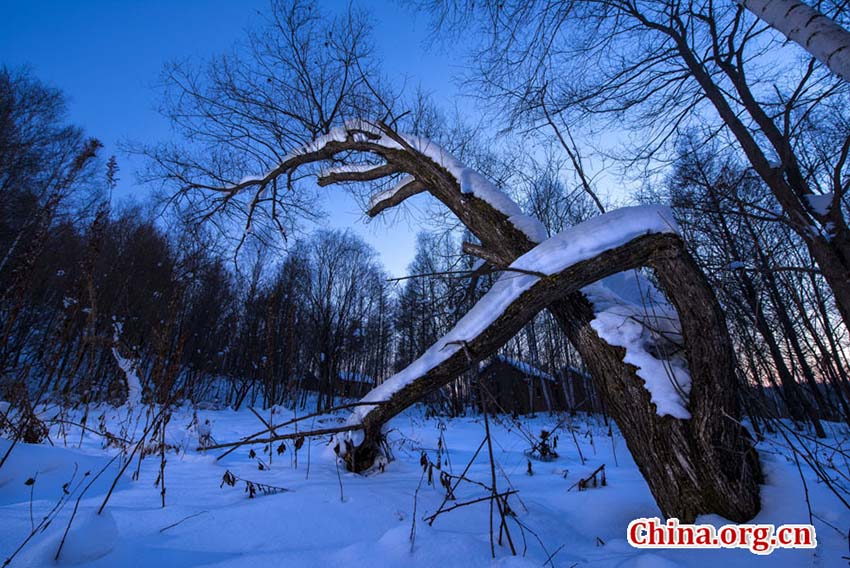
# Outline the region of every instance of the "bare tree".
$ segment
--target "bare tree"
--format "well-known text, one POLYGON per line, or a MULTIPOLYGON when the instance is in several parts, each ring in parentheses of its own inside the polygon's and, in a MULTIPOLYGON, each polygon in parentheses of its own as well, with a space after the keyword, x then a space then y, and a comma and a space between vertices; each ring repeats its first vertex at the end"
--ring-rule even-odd
MULTIPOLYGON (((435 365, 424 365, 421 358, 382 385, 371 396, 389 395, 357 418, 351 428, 365 433, 364 439, 339 444, 349 468, 359 471, 371 465, 380 447, 383 424, 398 412, 457 377, 466 367, 497 350, 543 308, 548 308, 588 366, 664 514, 690 520, 709 511, 740 520, 751 518, 758 509, 759 464, 746 429, 740 424, 733 354, 723 315, 710 288, 678 237, 665 230, 658 234, 636 234, 583 261, 545 273, 533 269, 527 288, 512 296, 502 312, 443 350, 444 339, 428 352, 442 352, 435 365), (678 311, 667 309, 685 344, 684 351, 653 330, 652 314, 635 314, 635 320, 662 369, 654 378, 676 388, 667 371, 688 367, 692 381, 687 405, 672 414, 659 411, 636 365, 625 362, 626 350, 605 340, 591 323, 596 319, 595 302, 580 289, 604 277, 642 266, 651 266, 678 311)), ((209 152, 190 161, 191 168, 173 167, 183 162, 163 160, 161 153, 153 156, 168 178, 182 189, 181 195, 200 193, 213 210, 242 202, 251 221, 290 215, 299 209, 280 210, 281 199, 300 199, 294 185, 304 173, 318 173, 319 186, 337 183, 388 183, 367 205, 370 217, 402 204, 408 197, 426 192, 435 197, 478 240, 464 247, 501 271, 548 237, 545 228, 477 172, 461 165, 440 146, 425 139, 397 134, 398 125, 417 123, 424 115, 393 112, 398 105, 385 97, 367 72, 354 79, 371 97, 364 101, 348 90, 343 98, 351 112, 334 112, 335 128, 328 121, 315 131, 326 133, 300 146, 270 137, 255 170, 231 167, 242 157, 241 140, 251 139, 254 122, 226 113, 201 113, 193 127, 202 139, 207 120, 214 135, 209 152), (339 126, 344 117, 381 117, 376 120, 355 120, 339 126), (241 135, 231 144, 233 131, 241 135), (217 167, 226 161, 231 170, 217 167), (218 162, 221 151, 229 158, 218 162)), ((286 84, 274 82, 281 109, 301 109, 302 98, 286 84)), ((236 81, 212 79, 210 84, 227 86, 223 91, 250 97, 253 90, 236 81)), ((203 90, 178 84, 178 94, 207 105, 203 90)), ((299 59, 289 44, 277 57, 282 60, 299 59)), ((247 114, 264 117, 265 106, 244 109, 247 114)), ((342 85, 343 72, 325 85, 342 85)), ((307 137, 313 130, 300 126, 297 131, 307 137)), ((287 23, 282 30, 289 38, 293 31, 287 23)), ((283 124, 293 124, 293 117, 282 116, 283 124)), ((322 101, 311 99, 313 107, 322 107, 322 101)), ((306 68, 298 73, 324 73, 306 68)), ((252 147, 244 156, 257 156, 252 147)))
POLYGON ((374 250, 349 232, 337 231, 319 231, 309 240, 304 242, 295 253, 303 255, 310 267, 309 280, 305 296, 307 304, 306 315, 312 340, 311 354, 317 369, 324 399, 320 396, 317 402, 318 409, 332 407, 341 371, 354 371, 343 367, 344 362, 353 355, 351 343, 364 332, 368 318, 365 311, 367 295, 374 290, 372 284, 383 277, 377 265, 374 250))
MULTIPOLYGON (((818 436, 826 435, 819 418, 829 418, 834 414, 821 393, 823 385, 815 376, 809 356, 803 346, 806 333, 794 322, 807 321, 814 305, 795 314, 789 300, 790 291, 781 283, 782 273, 809 270, 801 266, 786 252, 797 248, 796 236, 780 223, 754 215, 755 205, 769 197, 768 191, 756 175, 736 163, 734 156, 711 147, 696 149, 693 144, 685 146, 668 183, 672 204, 679 210, 682 223, 690 233, 689 243, 704 267, 711 274, 725 304, 742 322, 735 326, 741 334, 741 327, 755 328, 761 336, 775 371, 768 374, 770 380, 777 374, 782 386, 780 390, 791 418, 811 421, 818 436), (798 384, 794 374, 799 374, 809 386, 808 392, 798 384), (783 343, 790 347, 788 355, 783 349, 783 343), (791 246, 786 245, 789 236, 792 240, 791 246)), ((811 335, 833 337, 832 331, 828 325, 811 335)), ((757 385, 767 378, 760 372, 751 372, 750 377, 757 385)), ((741 349, 753 348, 753 338, 747 337, 742 343, 750 345, 741 349)))
POLYGON ((516 123, 545 124, 557 116, 573 124, 591 124, 599 132, 601 122, 613 128, 628 127, 637 135, 629 164, 664 159, 680 133, 691 127, 704 131, 707 139, 731 138, 779 203, 781 219, 798 234, 834 294, 835 304, 846 325, 850 320, 850 239, 846 215, 850 137, 843 115, 849 85, 828 75, 815 59, 792 65, 776 55, 783 45, 768 28, 737 2, 618 1, 564 2, 542 0, 530 2, 423 2, 445 27, 472 23, 472 17, 482 17, 488 37, 485 48, 476 54, 481 70, 481 86, 486 89, 495 105, 509 112, 516 123), (804 158, 814 133, 806 120, 821 109, 837 112, 840 134, 816 163, 804 158))
MULTIPOLYGON (((378 113, 393 97, 384 89, 372 63, 366 18, 353 9, 333 19, 325 17, 318 3, 311 0, 272 1, 270 13, 262 29, 251 33, 234 54, 216 58, 200 69, 184 63, 169 64, 164 73, 165 94, 161 109, 181 135, 172 143, 138 149, 150 158, 149 179, 210 187, 244 187, 257 172, 267 172, 285 158, 287 149, 304 145, 347 117, 378 113)), ((237 236, 241 245, 249 236, 272 242, 276 232, 286 237, 300 221, 317 219, 320 215, 314 192, 305 187, 299 192, 291 191, 295 178, 281 178, 253 193, 237 192, 192 203, 191 212, 229 233, 246 218, 245 231, 237 236)))
MULTIPOLYGON (((359 471, 370 466, 379 451, 382 427, 390 418, 425 395, 453 380, 471 364, 495 352, 539 311, 547 306, 583 356, 623 433, 664 514, 689 519, 709 510, 734 519, 749 519, 758 509, 759 464, 744 427, 734 418, 739 415, 733 357, 722 311, 707 283, 680 240, 666 228, 656 235, 651 227, 606 245, 604 232, 599 235, 602 252, 549 273, 517 267, 527 284, 514 286, 506 300, 504 288, 512 289, 510 278, 483 298, 501 297, 502 305, 472 308, 482 320, 469 329, 461 323, 420 358, 365 398, 376 404, 359 411, 351 427, 363 435, 340 443, 339 450, 352 470, 359 471), (660 414, 635 366, 624 362, 624 348, 607 343, 590 323, 595 319, 594 303, 580 290, 604 277, 642 266, 651 266, 678 311, 692 385, 685 414, 660 414)), ((353 163, 323 171, 318 184, 373 181, 392 176, 402 176, 394 189, 374 195, 368 214, 375 215, 399 204, 412 195, 426 190, 451 210, 482 244, 467 246, 499 269, 512 271, 511 263, 546 238, 542 226, 477 173, 464 167, 440 147, 424 139, 400 135, 381 122, 355 121, 297 150, 265 176, 236 187, 218 189, 227 194, 266 185, 304 165, 355 155, 353 163)), ((654 352, 664 361, 670 356, 659 343, 654 352)))

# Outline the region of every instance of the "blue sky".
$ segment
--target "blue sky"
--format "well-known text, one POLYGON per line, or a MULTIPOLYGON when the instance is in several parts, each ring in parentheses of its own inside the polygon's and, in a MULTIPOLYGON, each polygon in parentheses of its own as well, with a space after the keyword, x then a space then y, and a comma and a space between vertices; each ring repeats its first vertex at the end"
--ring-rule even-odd
MULTIPOLYGON (((104 155, 118 154, 122 177, 115 195, 118 200, 147 197, 147 189, 135 183, 133 172, 141 160, 122 155, 117 148, 119 141, 155 142, 169 137, 169 125, 155 110, 158 98, 156 83, 163 64, 169 60, 190 58, 201 59, 226 51, 260 20, 258 12, 267 9, 266 0, 0 0, 0 63, 10 66, 29 65, 40 79, 63 90, 69 98, 71 120, 105 143, 104 155)), ((413 14, 392 1, 360 1, 374 15, 376 47, 389 75, 412 84, 420 83, 448 108, 458 95, 450 77, 461 68, 461 54, 424 48, 428 25, 425 16, 413 14)), ((399 217, 394 223, 374 222, 366 226, 358 206, 339 189, 329 188, 325 206, 330 214, 328 226, 352 227, 377 249, 391 274, 401 275, 412 258, 416 226, 408 226, 405 218, 399 217)), ((342 9, 348 2, 332 1, 320 3, 331 10, 342 9)))

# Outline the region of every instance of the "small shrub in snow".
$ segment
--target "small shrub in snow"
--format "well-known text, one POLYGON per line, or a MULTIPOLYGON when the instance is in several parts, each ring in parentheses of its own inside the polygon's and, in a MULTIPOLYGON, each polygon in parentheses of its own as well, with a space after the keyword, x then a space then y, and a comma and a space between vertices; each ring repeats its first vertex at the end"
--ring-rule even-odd
POLYGON ((533 446, 529 452, 529 456, 542 461, 552 461, 558 458, 559 454, 555 450, 558 440, 557 436, 552 437, 550 432, 546 430, 541 430, 539 440, 535 442, 533 446))
POLYGON ((234 488, 239 481, 245 484, 244 490, 252 500, 258 493, 264 495, 272 495, 285 492, 290 492, 291 490, 286 488, 274 486, 240 478, 234 474, 229 469, 223 474, 222 482, 220 486, 222 488, 226 485, 234 488))

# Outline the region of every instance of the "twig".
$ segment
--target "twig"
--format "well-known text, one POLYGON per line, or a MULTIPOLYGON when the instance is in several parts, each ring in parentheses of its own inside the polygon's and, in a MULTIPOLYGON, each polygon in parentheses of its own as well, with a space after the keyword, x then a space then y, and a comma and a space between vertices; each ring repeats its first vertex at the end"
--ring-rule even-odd
MULTIPOLYGON (((410 279, 441 276, 453 276, 457 275, 468 276, 479 274, 479 270, 472 270, 442 271, 439 272, 425 273, 400 277, 388 278, 387 282, 397 282, 410 279)), ((490 266, 490 272, 512 272, 520 274, 535 276, 539 278, 547 278, 551 275, 538 271, 509 266, 490 266)))
MULTIPOLYGON (((336 411, 361 406, 366 406, 386 404, 386 401, 381 401, 367 402, 360 401, 353 403, 348 403, 318 412, 313 413, 300 417, 296 417, 271 428, 268 428, 242 438, 242 442, 249 443, 257 437, 269 432, 274 432, 280 428, 308 419, 326 415, 336 411)), ((228 455, 243 443, 230 443, 228 444, 221 444, 204 448, 199 448, 198 451, 205 449, 219 449, 222 447, 230 447, 230 449, 216 458, 217 461, 228 455)), ((256 442, 261 444, 261 441, 256 442)))
MULTIPOLYGON (((97 513, 98 515, 101 514, 109 500, 119 480, 130 464, 135 454, 143 445, 148 435, 157 423, 165 409, 164 406, 142 433, 141 438, 134 447, 132 451, 114 479, 97 513)), ((116 457, 122 454, 116 454, 116 457)), ((141 454, 140 456, 140 463, 141 461, 141 454)))
POLYGON ((175 527, 184 522, 190 519, 201 515, 210 512, 205 510, 193 514, 186 517, 159 530, 160 533, 164 533, 165 531, 175 527))
MULTIPOLYGON (((336 469, 338 480, 340 492, 340 502, 344 502, 343 486, 339 466, 339 459, 335 459, 336 469)), ((309 455, 309 444, 308 446, 308 457, 309 455)), ((309 456, 308 458, 308 469, 309 467, 309 456)))
POLYGON ((198 446, 197 451, 211 450, 225 448, 233 448, 251 444, 262 444, 271 443, 277 441, 305 437, 325 435, 363 429, 363 425, 348 425, 339 427, 335 427, 277 435, 267 438, 257 438, 249 440, 242 440, 237 442, 223 443, 218 444, 204 448, 198 446))
POLYGON ((605 477, 605 464, 604 463, 585 478, 580 479, 569 488, 568 491, 577 486, 580 491, 584 490, 591 481, 592 481, 595 487, 597 483, 596 476, 601 473, 602 480, 598 483, 603 486, 607 485, 607 481, 605 477))
MULTIPOLYGON (((491 482, 491 496, 489 505, 490 509, 489 525, 491 556, 495 559, 495 547, 493 529, 493 508, 495 500, 500 516, 500 536, 499 541, 501 546, 501 536, 503 531, 507 538, 512 554, 517 555, 506 521, 507 508, 507 494, 502 498, 498 492, 495 468, 495 460, 492 445, 492 439, 489 425, 488 410, 483 392, 484 388, 479 371, 476 377, 479 389, 485 425, 485 438, 487 445, 490 464, 491 482)), ((474 361, 465 340, 458 342, 463 349, 465 356, 470 367, 474 367, 474 361)))
POLYGON ((570 433, 575 445, 579 455, 581 464, 584 465, 586 461, 584 457, 577 438, 574 431, 572 427, 572 420, 567 427, 570 433))
POLYGON ((414 494, 414 502, 413 509, 411 530, 409 539, 410 541, 410 552, 412 553, 414 548, 416 523, 417 510, 418 494, 425 476, 425 469, 424 467, 418 484, 414 494))
MULTIPOLYGON (((82 498, 100 476, 115 460, 121 453, 117 453, 97 474, 96 473, 88 484, 78 496, 75 502, 74 508, 67 524, 58 548, 54 557, 54 561, 58 561, 62 549, 65 543, 69 531, 77 513, 80 502, 82 498)), ((103 509, 103 505, 97 514, 100 515, 103 509)))
MULTIPOLYGON (((440 514, 449 512, 459 508, 493 499, 494 495, 489 495, 477 499, 455 504, 439 512, 440 514)), ((517 490, 509 490, 497 495, 497 497, 505 496, 509 496, 517 493, 517 490)), ((429 521, 433 518, 435 518, 438 513, 434 513, 424 519, 429 521)))
POLYGON ((50 420, 50 424, 65 424, 77 427, 96 435, 107 438, 110 438, 115 441, 128 445, 133 441, 122 438, 111 433, 105 433, 79 423, 68 420, 60 419, 56 417, 50 420))
POLYGON ((29 511, 30 513, 31 531, 35 531, 35 527, 33 511, 33 500, 34 488, 37 480, 38 472, 36 472, 33 478, 27 480, 27 482, 30 486, 29 511))
MULTIPOLYGON (((465 476, 486 442, 486 439, 483 439, 476 450, 460 476, 457 477, 455 484, 451 487, 451 491, 446 493, 443 501, 432 519, 429 523, 429 525, 433 526, 433 519, 443 511, 443 508, 449 499, 449 495, 454 495, 455 491, 462 480, 466 480, 465 476)), ((423 468, 423 476, 425 470, 423 468)))
POLYGON ((29 542, 39 531, 44 531, 67 502, 68 496, 78 490, 85 478, 81 478, 73 490, 69 492, 65 490, 75 479, 78 471, 78 465, 75 461, 74 470, 70 479, 63 487, 63 493, 49 512, 42 519, 39 523, 3 563, 3 567, 9 565, 12 561, 29 542))

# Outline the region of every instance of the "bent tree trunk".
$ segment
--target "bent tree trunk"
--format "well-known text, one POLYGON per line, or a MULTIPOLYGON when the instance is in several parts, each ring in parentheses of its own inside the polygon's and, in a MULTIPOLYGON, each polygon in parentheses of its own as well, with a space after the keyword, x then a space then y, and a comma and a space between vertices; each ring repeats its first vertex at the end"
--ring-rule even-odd
MULTIPOLYGON (((364 441, 342 453, 351 470, 360 471, 371 466, 378 453, 382 427, 390 418, 452 380, 469 367, 468 353, 475 363, 493 354, 543 307, 547 306, 581 353, 603 398, 664 515, 692 522, 697 515, 711 512, 739 522, 751 519, 759 509, 760 466, 748 432, 736 419, 739 415, 734 363, 723 315, 710 288, 680 239, 672 235, 647 235, 571 267, 542 281, 519 298, 481 334, 465 341, 464 349, 457 349, 453 355, 384 399, 386 404, 367 409, 359 421, 364 433, 364 441), (643 380, 636 375, 637 367, 624 363, 625 349, 605 343, 589 323, 595 318, 591 305, 577 290, 608 275, 640 266, 651 266, 679 311, 692 379, 689 408, 692 418, 687 420, 658 415, 643 380)), ((435 347, 445 348, 449 345, 438 343, 435 347)))
MULTIPOLYGON (((652 234, 634 235, 545 275, 528 270, 520 277, 527 287, 507 299, 500 312, 483 326, 453 330, 418 360, 366 396, 363 402, 380 401, 378 405, 362 407, 351 419, 355 436, 337 446, 350 470, 361 471, 371 466, 380 451, 383 425, 396 414, 452 380, 469 367, 468 352, 475 363, 493 353, 541 309, 548 308, 579 351, 664 515, 691 523, 698 514, 716 513, 738 522, 752 518, 759 510, 760 465, 749 434, 741 424, 733 353, 723 314, 711 289, 679 237, 661 229, 652 234), (595 316, 592 303, 580 289, 606 276, 641 266, 651 267, 678 312, 692 384, 687 419, 659 415, 637 367, 624 362, 625 349, 607 343, 591 326, 595 316)), ((221 190, 227 192, 276 190, 275 180, 304 164, 327 160, 351 152, 371 154, 384 162, 373 167, 357 164, 349 170, 338 168, 319 177, 320 184, 370 181, 401 173, 408 175, 395 189, 376 195, 368 213, 373 216, 413 195, 426 190, 449 208, 482 244, 467 247, 498 268, 508 267, 545 237, 508 197, 430 141, 400 135, 381 123, 357 122, 335 131, 294 154, 268 175, 221 190)), ((479 316, 480 302, 459 323, 479 316)))
MULTIPOLYGON (((629 431, 626 441, 633 455, 651 456, 655 459, 644 459, 638 464, 664 514, 691 521, 699 514, 713 512, 739 522, 751 519, 760 507, 758 485, 762 480, 760 465, 749 434, 741 424, 735 363, 724 315, 709 284, 681 241, 677 240, 648 263, 678 311, 692 380, 689 407, 692 416, 690 420, 675 419, 669 416, 659 417, 648 402, 648 393, 639 382, 634 384, 635 372, 617 375, 612 355, 597 348, 584 350, 582 355, 596 360, 596 367, 603 367, 608 373, 594 370, 593 375, 615 420, 622 431, 629 431)), ((617 360, 622 361, 622 349, 612 348, 617 352, 617 360)))

